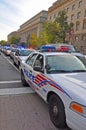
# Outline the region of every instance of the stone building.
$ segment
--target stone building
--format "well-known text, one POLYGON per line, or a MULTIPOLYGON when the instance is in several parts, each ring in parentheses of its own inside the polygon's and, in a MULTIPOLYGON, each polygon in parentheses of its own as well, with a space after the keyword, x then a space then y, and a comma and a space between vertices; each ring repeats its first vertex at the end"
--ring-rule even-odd
POLYGON ((69 42, 75 46, 77 50, 82 52, 82 53, 86 54, 86 0, 57 0, 56 3, 55 1, 51 7, 49 7, 48 12, 48 20, 50 21, 54 21, 58 15, 59 11, 60 11, 65 9, 67 13, 67 21, 68 23, 73 22, 74 24, 74 26, 72 30, 71 31, 71 37, 70 35, 69 39, 70 37, 69 42))
POLYGON ((14 31, 10 33, 10 35, 9 33, 7 37, 8 41, 11 40, 9 39, 18 35, 17 31, 14 31))
POLYGON ((40 12, 36 15, 30 19, 20 26, 19 31, 18 29, 18 34, 21 38, 21 43, 25 43, 28 47, 30 45, 29 41, 31 34, 36 34, 38 37, 40 33, 41 32, 43 27, 43 23, 47 20, 47 11, 44 10, 40 12))

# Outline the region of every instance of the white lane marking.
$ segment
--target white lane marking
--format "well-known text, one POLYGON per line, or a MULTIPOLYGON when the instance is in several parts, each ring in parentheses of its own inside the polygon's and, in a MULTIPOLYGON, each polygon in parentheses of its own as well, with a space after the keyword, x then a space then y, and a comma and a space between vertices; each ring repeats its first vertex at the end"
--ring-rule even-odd
POLYGON ((4 84, 15 83, 20 83, 22 81, 20 80, 17 80, 13 81, 0 81, 0 84, 4 84))
POLYGON ((12 95, 23 94, 27 93, 25 94, 34 93, 34 91, 29 87, 23 87, 21 88, 12 88, 0 89, 0 96, 7 95, 12 95))
POLYGON ((17 70, 17 67, 13 65, 13 64, 7 57, 3 55, 3 56, 14 68, 19 72, 20 72, 18 68, 17 70))

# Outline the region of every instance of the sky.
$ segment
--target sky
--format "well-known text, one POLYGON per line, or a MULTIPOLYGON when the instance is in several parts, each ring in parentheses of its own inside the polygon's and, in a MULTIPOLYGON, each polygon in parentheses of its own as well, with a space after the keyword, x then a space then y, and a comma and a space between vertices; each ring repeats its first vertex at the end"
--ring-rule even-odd
POLYGON ((7 42, 7 35, 12 32, 15 31, 16 31, 20 28, 20 24, 21 25, 34 16, 40 12, 40 11, 44 10, 48 10, 48 8, 52 6, 52 4, 57 0, 0 0, 0 41, 2 40, 6 40, 7 42))

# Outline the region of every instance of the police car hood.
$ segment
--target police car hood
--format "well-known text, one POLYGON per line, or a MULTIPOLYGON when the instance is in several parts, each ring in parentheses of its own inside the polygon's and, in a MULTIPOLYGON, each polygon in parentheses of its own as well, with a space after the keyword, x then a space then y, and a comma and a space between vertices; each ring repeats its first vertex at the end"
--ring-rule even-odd
POLYGON ((54 81, 61 87, 65 90, 69 91, 67 92, 72 91, 73 93, 77 93, 78 94, 79 93, 86 98, 86 72, 81 72, 83 73, 74 73, 60 74, 51 74, 49 77, 54 81))

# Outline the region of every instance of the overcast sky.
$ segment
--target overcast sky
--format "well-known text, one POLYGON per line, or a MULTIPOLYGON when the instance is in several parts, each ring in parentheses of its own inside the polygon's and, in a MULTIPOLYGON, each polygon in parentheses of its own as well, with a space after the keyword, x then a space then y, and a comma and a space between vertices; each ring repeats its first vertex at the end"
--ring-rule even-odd
POLYGON ((52 4, 57 0, 0 0, 0 41, 3 40, 7 40, 7 35, 13 31, 17 31, 22 24, 34 16, 38 13, 43 10, 48 10, 49 7, 53 5, 52 4))

